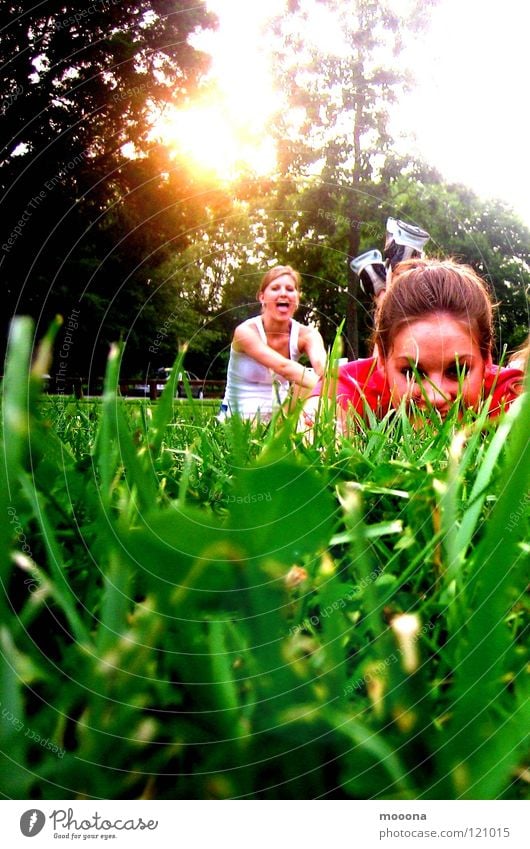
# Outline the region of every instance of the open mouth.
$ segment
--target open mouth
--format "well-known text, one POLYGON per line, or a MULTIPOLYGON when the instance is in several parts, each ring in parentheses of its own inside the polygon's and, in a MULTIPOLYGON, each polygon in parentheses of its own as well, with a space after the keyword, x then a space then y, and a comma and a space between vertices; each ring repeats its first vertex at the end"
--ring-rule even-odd
POLYGON ((281 311, 285 312, 289 310, 291 306, 290 302, 286 300, 281 300, 283 301, 277 301, 276 304, 277 309, 281 311))

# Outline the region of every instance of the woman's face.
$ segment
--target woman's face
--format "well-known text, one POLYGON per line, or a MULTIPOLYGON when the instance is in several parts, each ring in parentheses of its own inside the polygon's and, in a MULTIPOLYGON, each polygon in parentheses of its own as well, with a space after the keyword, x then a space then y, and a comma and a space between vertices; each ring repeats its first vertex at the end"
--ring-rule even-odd
POLYGON ((276 318, 291 318, 299 305, 299 294, 294 281, 290 274, 282 274, 269 283, 259 296, 263 309, 276 318))
POLYGON ((465 407, 476 408, 481 396, 486 364, 474 333, 468 324, 445 313, 435 313, 403 325, 396 333, 390 353, 386 360, 380 360, 389 382, 393 406, 398 406, 401 400, 413 401, 419 409, 428 409, 430 404, 438 411, 442 418, 446 416, 462 386, 462 401, 465 407))

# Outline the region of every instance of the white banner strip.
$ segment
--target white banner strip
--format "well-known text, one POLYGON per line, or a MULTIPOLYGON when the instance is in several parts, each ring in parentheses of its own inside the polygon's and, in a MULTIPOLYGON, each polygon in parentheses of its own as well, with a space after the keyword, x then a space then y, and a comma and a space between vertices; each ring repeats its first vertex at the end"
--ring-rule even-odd
POLYGON ((31 847, 38 849, 70 843, 113 846, 119 849, 134 847, 165 849, 219 849, 279 849, 305 847, 360 849, 425 846, 439 848, 496 847, 510 849, 529 847, 528 834, 529 809, 526 802, 502 801, 435 801, 429 802, 357 801, 71 801, 37 801, 34 806, 26 801, 2 801, 0 809, 2 820, 2 845, 6 847, 31 847))

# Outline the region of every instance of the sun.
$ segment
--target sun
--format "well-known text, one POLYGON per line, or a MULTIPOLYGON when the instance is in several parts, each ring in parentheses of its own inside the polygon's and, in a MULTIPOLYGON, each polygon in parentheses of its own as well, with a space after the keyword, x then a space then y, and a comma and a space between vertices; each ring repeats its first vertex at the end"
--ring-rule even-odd
POLYGON ((171 109, 157 122, 154 132, 156 136, 169 150, 172 156, 184 157, 194 170, 222 181, 232 181, 248 171, 257 176, 271 174, 276 168, 276 145, 259 124, 245 110, 243 119, 232 111, 225 99, 224 103, 198 104, 181 110, 171 109))
POLYGON ((191 43, 211 57, 211 69, 195 101, 180 109, 166 107, 163 115, 156 120, 152 135, 163 143, 173 155, 185 158, 194 170, 222 181, 231 181, 242 175, 266 176, 275 173, 277 166, 276 143, 270 135, 269 126, 272 116, 284 107, 283 95, 274 88, 270 39, 266 35, 264 28, 270 17, 283 11, 287 0, 269 0, 265 5, 241 0, 207 0, 208 8, 218 16, 218 29, 197 32, 191 43))

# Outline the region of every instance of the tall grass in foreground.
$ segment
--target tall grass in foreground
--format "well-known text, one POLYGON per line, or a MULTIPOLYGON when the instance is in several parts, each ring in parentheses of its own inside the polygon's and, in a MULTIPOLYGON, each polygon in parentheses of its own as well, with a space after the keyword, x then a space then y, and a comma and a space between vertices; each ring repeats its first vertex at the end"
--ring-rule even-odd
POLYGON ((12 798, 522 798, 529 781, 525 763, 530 715, 527 664, 527 604, 530 394, 493 427, 483 415, 414 430, 399 413, 340 441, 323 414, 312 444, 303 439, 290 417, 254 427, 235 419, 222 426, 197 401, 184 410, 173 403, 173 386, 182 364, 178 360, 164 394, 156 405, 126 404, 117 396, 120 350, 111 351, 102 404, 88 407, 66 398, 43 404, 38 393, 53 341, 51 331, 31 372, 32 327, 21 319, 13 327, 3 393, 0 578, 0 791, 12 798))

